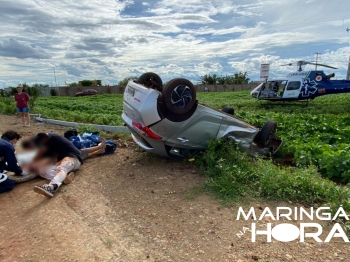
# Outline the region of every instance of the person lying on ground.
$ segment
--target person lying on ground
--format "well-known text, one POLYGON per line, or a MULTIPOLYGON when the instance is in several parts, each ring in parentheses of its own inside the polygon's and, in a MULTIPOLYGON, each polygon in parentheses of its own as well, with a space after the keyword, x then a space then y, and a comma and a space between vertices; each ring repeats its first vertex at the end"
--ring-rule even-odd
POLYGON ((0 189, 0 193, 6 192, 12 190, 14 187, 14 182, 8 178, 2 173, 6 170, 14 173, 17 175, 28 175, 28 172, 24 170, 18 165, 17 160, 15 154, 15 146, 17 142, 21 137, 16 131, 9 130, 2 134, 0 141, 0 172, 1 176, 0 189))
MULTIPOLYGON (((57 163, 57 159, 53 157, 43 157, 43 158, 34 162, 27 164, 26 167, 29 171, 37 174, 43 178, 50 180, 52 180, 57 172, 58 167, 60 162, 57 163)), ((90 158, 104 153, 106 146, 106 141, 103 139, 101 139, 101 143, 97 146, 94 147, 81 149, 81 157, 83 161, 88 158, 90 158)), ((74 177, 74 172, 70 172, 67 176, 63 182, 63 184, 67 184, 71 183, 74 177)), ((30 149, 31 141, 24 141, 22 147, 26 149, 30 149)))
POLYGON ((38 148, 39 150, 32 163, 35 163, 46 158, 52 158, 58 161, 57 168, 52 175, 52 178, 49 184, 39 185, 35 186, 34 189, 35 192, 43 195, 49 197, 53 197, 54 193, 58 190, 62 183, 66 178, 68 173, 75 170, 79 169, 83 162, 81 155, 81 151, 75 147, 73 143, 65 138, 59 135, 52 133, 38 133, 33 139, 29 140, 22 144, 23 147, 30 149, 38 148))

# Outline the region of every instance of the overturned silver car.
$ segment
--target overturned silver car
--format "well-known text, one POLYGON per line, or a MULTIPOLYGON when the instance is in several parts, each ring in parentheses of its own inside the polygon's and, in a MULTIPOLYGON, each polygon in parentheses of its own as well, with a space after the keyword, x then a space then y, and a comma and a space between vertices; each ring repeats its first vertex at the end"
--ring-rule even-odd
POLYGON ((217 110, 206 105, 199 104, 196 98, 196 90, 192 83, 187 79, 179 78, 174 79, 169 82, 163 87, 161 78, 157 74, 149 72, 142 75, 139 79, 129 81, 124 93, 123 110, 122 117, 125 124, 130 130, 134 141, 142 148, 147 151, 166 157, 179 159, 192 157, 198 153, 206 149, 209 141, 224 138, 230 139, 236 142, 241 150, 245 150, 252 154, 268 155, 273 154, 279 149, 282 141, 275 134, 277 123, 270 120, 260 129, 236 117, 232 114, 217 110))

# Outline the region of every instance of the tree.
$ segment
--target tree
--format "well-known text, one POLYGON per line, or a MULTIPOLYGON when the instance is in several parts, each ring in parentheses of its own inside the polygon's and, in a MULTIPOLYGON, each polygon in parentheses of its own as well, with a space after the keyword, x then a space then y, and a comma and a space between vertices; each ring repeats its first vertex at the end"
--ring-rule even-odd
POLYGON ((250 78, 248 78, 248 72, 237 72, 233 74, 233 75, 221 77, 216 78, 216 75, 211 76, 210 75, 206 75, 202 77, 201 78, 203 83, 210 84, 213 82, 215 83, 214 80, 220 85, 225 85, 240 84, 240 85, 244 84, 248 84, 250 80, 250 78), (207 80, 206 81, 206 82, 203 81, 207 80))
POLYGON ((79 81, 78 86, 90 87, 91 86, 101 86, 101 80, 81 80, 83 81, 79 81))
POLYGON ((248 76, 248 73, 247 72, 241 73, 243 72, 239 72, 234 74, 234 84, 248 84, 250 80, 247 76, 248 76))
POLYGON ((30 97, 29 104, 29 108, 30 106, 31 110, 34 108, 35 104, 35 102, 37 99, 41 94, 41 89, 37 84, 30 87, 28 85, 27 90, 27 92, 30 97))
POLYGON ((7 92, 3 89, 0 89, 0 97, 10 97, 11 95, 12 94, 7 92))
POLYGON ((211 85, 216 85, 218 83, 218 79, 216 74, 210 75, 211 74, 207 74, 205 75, 200 77, 201 79, 202 84, 211 85))
POLYGON ((81 86, 86 86, 90 87, 92 85, 92 81, 90 80, 81 80, 83 81, 79 81, 79 84, 83 85, 81 86))
POLYGON ((129 81, 133 79, 137 79, 139 77, 128 77, 124 78, 124 79, 120 81, 118 85, 122 87, 126 87, 129 81))

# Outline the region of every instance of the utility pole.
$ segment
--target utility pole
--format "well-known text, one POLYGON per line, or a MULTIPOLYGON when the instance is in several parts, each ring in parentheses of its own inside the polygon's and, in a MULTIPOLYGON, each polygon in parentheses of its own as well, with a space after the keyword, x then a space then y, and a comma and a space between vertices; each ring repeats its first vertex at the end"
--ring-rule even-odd
POLYGON ((317 52, 315 53, 316 55, 316 60, 315 71, 317 71, 317 65, 319 54, 322 54, 317 52))
POLYGON ((347 73, 346 80, 350 80, 350 57, 349 55, 349 60, 347 73))
POLYGON ((56 87, 57 87, 57 83, 55 71, 55 67, 51 67, 54 69, 54 74, 56 87))

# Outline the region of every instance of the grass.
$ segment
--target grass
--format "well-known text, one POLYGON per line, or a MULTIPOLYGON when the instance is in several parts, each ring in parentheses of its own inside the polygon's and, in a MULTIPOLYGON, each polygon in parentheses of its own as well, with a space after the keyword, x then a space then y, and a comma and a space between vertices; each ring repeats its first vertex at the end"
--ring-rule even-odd
POLYGON ((299 202, 311 206, 317 204, 329 206, 335 212, 341 204, 346 212, 350 212, 350 188, 339 186, 332 182, 323 178, 317 171, 315 167, 299 168, 280 166, 275 165, 271 160, 253 159, 247 156, 246 153, 239 151, 237 146, 230 141, 218 140, 220 141, 211 142, 208 149, 196 162, 200 167, 201 172, 206 175, 207 178, 205 186, 207 190, 215 192, 221 198, 227 201, 238 201, 244 198, 262 198, 273 200, 299 202))
POLYGON ((112 239, 108 238, 105 243, 108 248, 111 248, 113 244, 113 243, 112 239))

